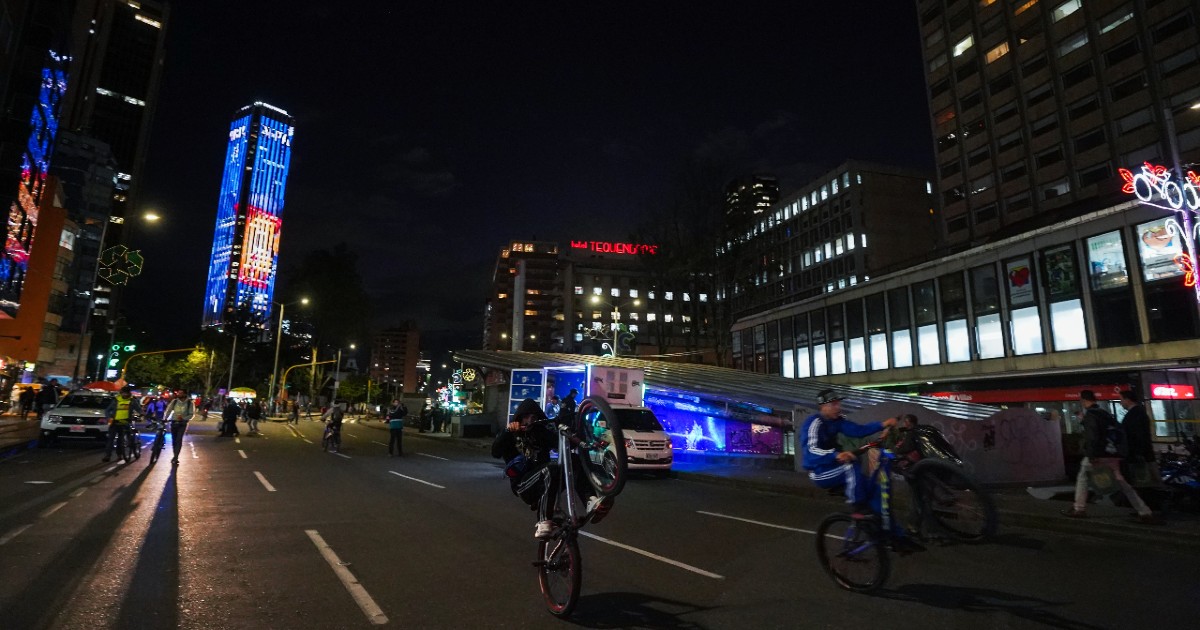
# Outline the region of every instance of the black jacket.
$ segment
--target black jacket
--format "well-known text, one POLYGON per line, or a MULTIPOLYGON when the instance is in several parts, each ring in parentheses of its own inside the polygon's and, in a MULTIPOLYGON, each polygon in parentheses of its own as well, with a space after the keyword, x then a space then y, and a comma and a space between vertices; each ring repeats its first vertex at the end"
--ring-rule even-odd
POLYGON ((1084 456, 1091 458, 1106 457, 1114 457, 1107 452, 1106 447, 1108 443, 1108 429, 1116 425, 1116 420, 1112 415, 1097 406, 1086 409, 1081 421, 1084 431, 1084 441, 1083 450, 1084 456))
POLYGON ((533 421, 525 426, 523 430, 514 432, 506 429, 495 438, 492 447, 492 456, 508 463, 519 455, 524 455, 530 467, 550 462, 550 453, 557 445, 557 436, 552 425, 535 400, 525 399, 519 406, 510 421, 515 422, 520 418, 528 414, 533 414, 533 421))
POLYGON ((1152 441, 1149 418, 1143 405, 1137 404, 1128 410, 1121 423, 1124 431, 1128 449, 1129 458, 1139 458, 1143 461, 1153 461, 1155 457, 1152 441))

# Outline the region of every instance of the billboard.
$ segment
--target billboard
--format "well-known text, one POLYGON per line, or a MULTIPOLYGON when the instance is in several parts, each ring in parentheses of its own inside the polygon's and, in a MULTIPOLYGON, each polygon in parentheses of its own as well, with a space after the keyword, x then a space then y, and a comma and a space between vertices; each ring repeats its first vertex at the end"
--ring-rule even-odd
POLYGON ((30 135, 22 157, 22 170, 17 193, 10 206, 3 255, 0 261, 0 318, 14 318, 19 308, 38 218, 38 208, 41 201, 58 128, 61 102, 66 90, 66 68, 71 58, 49 51, 46 64, 43 68, 37 104, 33 109, 30 121, 30 135))

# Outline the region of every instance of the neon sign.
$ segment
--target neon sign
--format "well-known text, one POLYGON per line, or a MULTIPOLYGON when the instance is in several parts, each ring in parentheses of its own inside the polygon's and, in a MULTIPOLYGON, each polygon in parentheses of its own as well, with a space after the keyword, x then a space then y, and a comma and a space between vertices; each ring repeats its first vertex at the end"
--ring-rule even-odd
POLYGON ((658 250, 659 245, 619 242, 591 241, 577 241, 573 240, 569 242, 572 249, 582 249, 600 253, 607 253, 625 255, 637 255, 641 254, 656 255, 658 250))
POLYGON ((1153 399, 1183 400, 1184 399, 1190 400, 1195 398, 1195 390, 1194 386, 1178 385, 1153 384, 1151 387, 1151 394, 1153 399))
POLYGON ((1137 173, 1129 169, 1117 169, 1123 180, 1122 192, 1133 195, 1143 204, 1178 213, 1180 219, 1170 218, 1165 221, 1166 232, 1171 237, 1180 236, 1186 250, 1174 257, 1175 264, 1184 273, 1184 285, 1195 290, 1198 302, 1200 299, 1200 288, 1197 284, 1196 267, 1196 241, 1200 227, 1194 224, 1194 216, 1200 209, 1200 176, 1191 170, 1179 181, 1174 180, 1174 173, 1166 167, 1145 162, 1137 173))

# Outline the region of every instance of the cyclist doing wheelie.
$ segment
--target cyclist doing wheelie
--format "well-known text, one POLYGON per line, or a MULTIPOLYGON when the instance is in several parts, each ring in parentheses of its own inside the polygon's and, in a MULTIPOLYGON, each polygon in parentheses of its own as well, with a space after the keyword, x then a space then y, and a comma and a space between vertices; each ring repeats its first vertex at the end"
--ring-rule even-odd
MULTIPOLYGON (((506 462, 505 474, 510 482, 513 493, 539 512, 534 537, 543 540, 551 538, 554 525, 552 520, 562 483, 561 469, 551 463, 551 451, 557 447, 557 435, 555 427, 534 399, 525 399, 519 405, 506 429, 497 436, 492 446, 492 456, 506 462)), ((575 491, 587 506, 587 513, 593 523, 600 521, 609 511, 614 503, 612 497, 601 497, 597 495, 577 459, 571 457, 575 491)), ((566 404, 556 421, 560 423, 570 423, 574 418, 566 416, 566 404)), ((559 458, 570 457, 570 453, 558 453, 559 458)))
POLYGON ((132 388, 128 386, 123 386, 120 391, 119 395, 110 402, 106 410, 106 416, 109 420, 109 426, 105 456, 101 460, 106 463, 111 460, 113 447, 117 440, 125 440, 130 432, 138 414, 143 412, 139 401, 132 396, 132 388))

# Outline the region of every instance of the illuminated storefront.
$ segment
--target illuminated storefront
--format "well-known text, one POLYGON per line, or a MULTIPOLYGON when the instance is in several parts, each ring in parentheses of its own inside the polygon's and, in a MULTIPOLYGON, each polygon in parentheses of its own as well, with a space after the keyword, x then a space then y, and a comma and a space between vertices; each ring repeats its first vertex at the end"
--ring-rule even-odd
POLYGON ((261 323, 269 321, 276 274, 286 187, 294 129, 292 118, 285 111, 264 103, 257 103, 242 109, 232 122, 229 134, 206 290, 203 326, 220 326, 231 314, 244 309, 253 320, 261 323))

